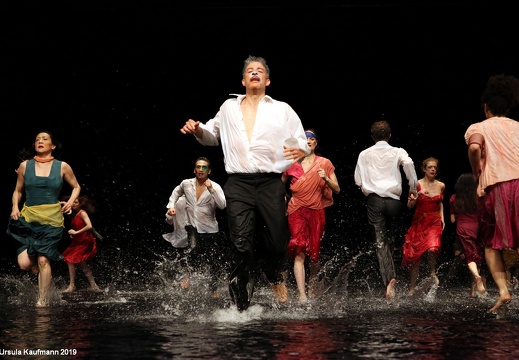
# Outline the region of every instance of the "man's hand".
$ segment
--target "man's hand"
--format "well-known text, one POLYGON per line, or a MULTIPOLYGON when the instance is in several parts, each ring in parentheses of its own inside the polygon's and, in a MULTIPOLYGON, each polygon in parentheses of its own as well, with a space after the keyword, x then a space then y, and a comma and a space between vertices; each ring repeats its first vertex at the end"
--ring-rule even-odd
POLYGON ((292 147, 287 147, 285 144, 283 147, 283 155, 285 159, 290 160, 294 163, 297 162, 301 162, 306 156, 304 150, 298 148, 292 147))
POLYGON ((207 179, 204 183, 204 184, 207 188, 210 193, 212 193, 214 191, 213 188, 212 183, 210 179, 207 179))
POLYGON ((190 134, 197 135, 197 132, 199 128, 200 121, 196 121, 191 119, 190 118, 180 130, 182 134, 190 134))

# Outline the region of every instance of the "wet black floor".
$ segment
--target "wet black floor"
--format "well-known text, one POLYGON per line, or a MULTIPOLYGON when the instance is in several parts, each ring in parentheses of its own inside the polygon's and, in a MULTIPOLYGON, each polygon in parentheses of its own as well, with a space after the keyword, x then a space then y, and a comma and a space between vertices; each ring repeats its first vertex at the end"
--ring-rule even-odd
MULTIPOLYGON (((4 293, 0 309, 0 347, 3 358, 19 358, 132 359, 339 359, 365 358, 386 359, 408 358, 417 359, 508 359, 518 358, 517 331, 519 324, 519 310, 514 301, 499 315, 487 313, 497 295, 495 288, 489 287, 489 298, 470 298, 468 286, 451 284, 435 288, 428 285, 418 289, 416 297, 410 299, 400 290, 395 300, 389 303, 376 290, 366 287, 353 290, 325 288, 325 294, 307 304, 301 306, 292 295, 287 304, 278 304, 267 286, 258 285, 249 309, 239 313, 232 303, 222 282, 220 299, 211 298, 205 277, 193 278, 188 291, 180 289, 177 282, 167 280, 164 285, 151 289, 118 289, 108 285, 102 294, 91 295, 84 291, 64 297, 56 290, 51 306, 44 308, 34 308, 35 289, 34 278, 8 275, 0 279, 4 293)), ((295 288, 289 287, 290 293, 295 295, 295 288)))

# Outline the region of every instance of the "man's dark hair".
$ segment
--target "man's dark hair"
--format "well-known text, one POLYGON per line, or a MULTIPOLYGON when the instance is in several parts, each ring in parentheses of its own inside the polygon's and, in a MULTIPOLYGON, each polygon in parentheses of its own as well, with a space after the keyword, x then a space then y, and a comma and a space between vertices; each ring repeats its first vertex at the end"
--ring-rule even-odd
POLYGON ((391 130, 390 126, 388 122, 384 120, 374 122, 371 127, 371 134, 372 138, 376 141, 388 141, 391 135, 391 130))

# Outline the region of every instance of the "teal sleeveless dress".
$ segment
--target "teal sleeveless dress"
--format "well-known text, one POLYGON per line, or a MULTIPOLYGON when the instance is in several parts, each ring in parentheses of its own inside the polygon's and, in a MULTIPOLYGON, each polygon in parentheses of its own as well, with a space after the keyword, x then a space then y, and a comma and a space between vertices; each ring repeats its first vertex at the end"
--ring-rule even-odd
MULTIPOLYGON (((47 256, 51 260, 59 261, 63 260, 63 256, 59 253, 58 248, 59 243, 62 239, 64 226, 57 226, 35 222, 28 222, 23 215, 24 209, 18 220, 10 219, 7 231, 8 235, 22 244, 17 250, 18 255, 26 249, 28 250, 28 255, 32 257, 42 254, 47 256)), ((24 208, 30 208, 36 212, 38 211, 38 205, 55 204, 59 203, 59 198, 63 184, 63 180, 61 176, 61 161, 54 159, 49 176, 45 177, 41 176, 36 176, 35 167, 35 160, 32 159, 27 161, 25 173, 25 201, 24 208)), ((55 209, 61 213, 53 215, 63 217, 59 207, 55 209)))

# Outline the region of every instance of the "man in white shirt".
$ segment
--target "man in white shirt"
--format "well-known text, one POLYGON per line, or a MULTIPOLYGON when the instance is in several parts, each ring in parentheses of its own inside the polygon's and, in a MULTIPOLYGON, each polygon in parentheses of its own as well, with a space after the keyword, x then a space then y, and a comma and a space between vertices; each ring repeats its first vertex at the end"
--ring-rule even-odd
POLYGON ((379 266, 383 282, 386 287, 386 299, 391 300, 395 295, 396 272, 393 255, 395 238, 398 234, 397 220, 401 212, 402 177, 400 171, 401 166, 409 182, 409 197, 416 199, 417 176, 413 161, 403 148, 394 147, 388 144, 391 134, 390 124, 384 120, 373 123, 371 127, 371 135, 376 144, 362 151, 359 155, 354 175, 355 184, 359 186, 366 198, 367 212, 372 237, 376 245, 376 249, 379 266))
MULTIPOLYGON (((168 223, 174 224, 175 230, 171 233, 166 234, 162 236, 176 248, 189 248, 187 269, 200 270, 204 265, 208 265, 211 278, 210 285, 213 297, 219 297, 217 290, 225 255, 225 248, 216 217, 216 210, 226 208, 226 201, 223 190, 219 184, 209 179, 211 171, 211 165, 209 159, 205 157, 200 157, 195 161, 194 171, 195 177, 183 180, 179 185, 175 187, 168 201, 166 217, 168 223)), ((184 288, 189 288, 189 271, 180 284, 184 288)))
POLYGON ((285 196, 285 188, 280 175, 293 163, 301 160, 310 153, 303 125, 297 114, 287 103, 275 100, 266 94, 266 87, 270 85, 270 71, 265 59, 261 57, 249 56, 244 63, 242 83, 247 94, 226 100, 215 117, 203 124, 190 118, 180 130, 185 134, 194 134, 200 144, 216 146, 221 143, 226 171, 229 176, 224 188, 227 205, 226 211, 229 225, 230 238, 241 256, 240 262, 231 274, 229 284, 230 294, 239 311, 243 311, 249 307, 254 287, 254 277, 253 272, 258 254, 263 260, 262 269, 273 289, 275 295, 281 303, 287 302, 288 294, 282 273, 286 262, 286 248, 290 237, 286 215, 285 196))

